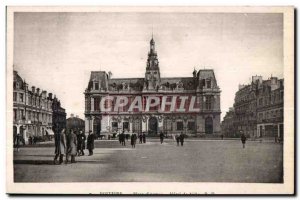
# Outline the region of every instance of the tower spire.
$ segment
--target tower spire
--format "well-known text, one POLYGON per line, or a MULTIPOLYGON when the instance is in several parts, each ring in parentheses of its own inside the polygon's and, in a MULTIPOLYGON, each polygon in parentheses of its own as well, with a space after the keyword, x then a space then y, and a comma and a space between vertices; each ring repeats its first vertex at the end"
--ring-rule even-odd
POLYGON ((152 26, 152 40, 153 38, 153 24, 152 26))

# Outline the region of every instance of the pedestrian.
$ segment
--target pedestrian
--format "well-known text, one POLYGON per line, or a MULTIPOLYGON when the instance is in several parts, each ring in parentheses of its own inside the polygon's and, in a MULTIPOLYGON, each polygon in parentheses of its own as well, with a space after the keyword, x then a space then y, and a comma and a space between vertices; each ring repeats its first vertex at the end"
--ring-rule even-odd
POLYGON ((19 150, 20 142, 20 134, 18 133, 15 137, 14 141, 14 145, 18 153, 19 150))
POLYGON ((132 148, 135 148, 136 141, 137 137, 135 133, 134 132, 131 136, 131 144, 132 148))
POLYGON ((121 142, 122 146, 126 146, 126 141, 125 143, 126 136, 124 132, 124 130, 121 134, 121 142))
POLYGON ((139 143, 143 143, 143 136, 141 132, 139 135, 139 143))
POLYGON ((163 142, 164 138, 164 134, 161 132, 160 131, 160 136, 159 134, 161 145, 163 142))
POLYGON ((80 156, 81 155, 81 151, 82 141, 81 132, 76 132, 77 134, 76 133, 77 143, 77 155, 80 156))
POLYGON ((83 131, 80 131, 81 141, 81 145, 80 152, 81 150, 81 155, 86 155, 84 153, 85 145, 86 137, 83 131))
POLYGON ((224 136, 225 135, 221 134, 221 140, 223 140, 224 136))
POLYGON ((244 148, 245 148, 245 144, 247 139, 244 133, 241 132, 241 139, 243 147, 244 148))
POLYGON ((30 145, 32 145, 32 136, 30 135, 28 139, 30 145))
POLYGON ((184 140, 184 134, 182 132, 179 137, 179 138, 181 145, 182 146, 183 146, 184 140))
POLYGON ((37 137, 35 136, 33 136, 33 144, 35 145, 37 141, 37 137))
POLYGON ((87 148, 89 151, 89 156, 92 156, 93 155, 94 143, 95 137, 93 133, 91 132, 93 131, 89 131, 89 134, 87 138, 87 148))
POLYGON ((176 134, 175 139, 176 137, 177 146, 179 146, 180 138, 178 134, 176 134))
POLYGON ((66 153, 66 140, 65 129, 63 129, 60 134, 58 131, 54 136, 55 140, 55 151, 54 164, 57 164, 57 159, 59 156, 59 161, 58 165, 59 164, 63 163, 63 158, 66 153))
POLYGON ((75 162, 75 157, 77 153, 77 137, 74 131, 72 129, 71 132, 68 137, 68 152, 67 156, 66 163, 68 162, 68 157, 70 154, 71 158, 71 163, 75 163, 76 161, 75 162))
POLYGON ((146 134, 144 132, 142 136, 143 140, 143 143, 146 143, 146 134))

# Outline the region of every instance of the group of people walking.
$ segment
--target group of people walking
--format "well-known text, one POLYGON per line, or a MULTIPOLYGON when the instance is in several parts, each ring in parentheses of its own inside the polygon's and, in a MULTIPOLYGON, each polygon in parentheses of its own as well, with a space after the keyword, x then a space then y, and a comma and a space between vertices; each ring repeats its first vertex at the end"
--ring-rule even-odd
MULTIPOLYGON (((65 164, 69 163, 69 158, 71 157, 70 163, 75 163, 75 157, 77 156, 81 156, 85 155, 84 153, 86 136, 85 135, 82 131, 78 132, 72 130, 71 129, 69 134, 66 134, 66 130, 64 128, 60 133, 56 133, 55 136, 55 151, 54 164, 62 164, 64 156, 65 156, 65 164)), ((90 130, 87 139, 87 148, 89 151, 89 156, 93 155, 94 143, 95 137, 94 135, 90 130)))
POLYGON ((142 143, 146 143, 146 134, 144 133, 142 133, 138 135, 139 139, 139 143, 142 144, 142 143))
MULTIPOLYGON (((138 137, 136 133, 132 133, 130 137, 130 141, 132 148, 135 148, 136 142, 139 137, 139 143, 146 143, 146 137, 145 133, 139 134, 138 137)), ((124 132, 123 132, 117 137, 119 137, 119 141, 122 146, 126 146, 126 140, 128 140, 128 138, 124 132)))
POLYGON ((184 140, 184 134, 182 133, 180 134, 176 134, 175 137, 177 144, 178 147, 180 142, 181 146, 183 146, 184 140))

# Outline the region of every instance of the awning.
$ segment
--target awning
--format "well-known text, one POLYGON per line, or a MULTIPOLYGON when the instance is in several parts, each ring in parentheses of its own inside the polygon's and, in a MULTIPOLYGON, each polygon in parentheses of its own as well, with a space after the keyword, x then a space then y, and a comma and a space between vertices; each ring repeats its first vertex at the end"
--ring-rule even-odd
POLYGON ((46 130, 48 134, 49 135, 54 135, 54 133, 52 129, 48 129, 46 130))

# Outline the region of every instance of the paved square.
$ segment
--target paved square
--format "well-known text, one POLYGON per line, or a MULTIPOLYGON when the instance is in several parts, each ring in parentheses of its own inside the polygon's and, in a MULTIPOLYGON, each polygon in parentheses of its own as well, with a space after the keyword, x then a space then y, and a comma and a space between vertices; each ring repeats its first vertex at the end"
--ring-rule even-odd
POLYGON ((43 144, 33 147, 24 147, 18 152, 14 152, 14 180, 17 182, 106 182, 145 181, 154 182, 158 181, 169 182, 246 182, 273 183, 279 183, 283 182, 283 173, 282 144, 277 144, 273 142, 266 142, 248 141, 244 150, 239 140, 187 140, 182 147, 176 145, 174 141, 168 140, 161 145, 157 139, 151 139, 145 144, 137 144, 136 148, 132 149, 128 141, 126 147, 122 147, 118 141, 95 141, 95 148, 93 156, 86 156, 76 157, 77 163, 65 165, 53 165, 54 149, 53 143, 49 144, 43 144))

